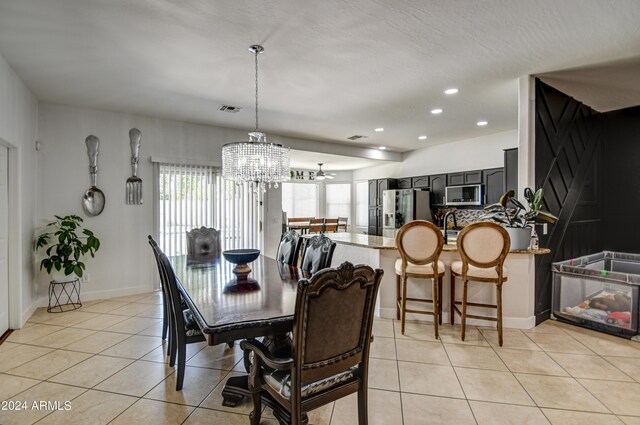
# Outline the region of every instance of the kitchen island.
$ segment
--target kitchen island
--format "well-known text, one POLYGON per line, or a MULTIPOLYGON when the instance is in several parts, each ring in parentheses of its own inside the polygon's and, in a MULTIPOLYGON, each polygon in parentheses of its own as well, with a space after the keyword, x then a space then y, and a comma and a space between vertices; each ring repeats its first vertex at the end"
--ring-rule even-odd
MULTIPOLYGON (((376 315, 385 318, 396 318, 396 285, 395 262, 399 257, 394 238, 352 233, 329 233, 325 235, 337 243, 332 262, 332 267, 336 267, 344 261, 349 261, 355 264, 365 264, 385 270, 376 307, 376 315)), ((508 280, 503 287, 503 319, 505 328, 531 329, 535 326, 534 304, 535 274, 534 255, 549 254, 549 250, 545 248, 535 250, 515 250, 510 252, 505 262, 505 266, 508 270, 508 280)), ((452 262, 460 260, 456 245, 446 244, 439 259, 446 265, 446 272, 443 281, 443 324, 449 321, 450 279, 449 268, 452 262)), ((495 285, 470 282, 469 287, 469 301, 495 304, 495 285)), ((408 297, 429 298, 431 293, 431 282, 424 279, 409 279, 408 290, 408 297)), ((432 316, 416 315, 407 312, 408 320, 431 320, 432 316)), ((467 323, 494 326, 493 322, 469 319, 467 323)), ((456 279, 456 293, 461 294, 461 279, 456 279)), ((487 310, 476 310, 468 306, 469 314, 481 311, 486 314, 487 310)), ((461 322, 458 316, 456 323, 461 322)))

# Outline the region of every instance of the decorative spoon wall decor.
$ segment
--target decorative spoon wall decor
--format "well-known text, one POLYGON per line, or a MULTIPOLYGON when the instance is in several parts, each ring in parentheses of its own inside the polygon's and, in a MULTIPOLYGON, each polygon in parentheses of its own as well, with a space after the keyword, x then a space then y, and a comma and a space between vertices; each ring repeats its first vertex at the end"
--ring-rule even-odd
POLYGON ((138 205, 143 204, 142 179, 137 176, 139 157, 139 151, 141 143, 141 131, 136 128, 132 128, 129 133, 131 152, 132 176, 127 179, 126 184, 126 204, 131 205, 138 205))
POLYGON ((97 216, 103 211, 105 204, 105 195, 97 186, 97 175, 98 169, 97 164, 97 160, 99 152, 99 145, 100 141, 95 135, 90 135, 85 139, 89 161, 89 169, 91 180, 91 187, 84 194, 82 203, 85 213, 90 216, 97 216))

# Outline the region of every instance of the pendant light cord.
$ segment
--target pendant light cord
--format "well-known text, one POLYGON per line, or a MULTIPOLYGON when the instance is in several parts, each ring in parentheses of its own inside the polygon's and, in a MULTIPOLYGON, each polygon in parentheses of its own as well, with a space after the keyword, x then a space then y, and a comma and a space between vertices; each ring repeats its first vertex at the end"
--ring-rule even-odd
POLYGON ((258 56, 259 52, 257 49, 255 52, 255 131, 257 132, 259 131, 258 110, 258 56))

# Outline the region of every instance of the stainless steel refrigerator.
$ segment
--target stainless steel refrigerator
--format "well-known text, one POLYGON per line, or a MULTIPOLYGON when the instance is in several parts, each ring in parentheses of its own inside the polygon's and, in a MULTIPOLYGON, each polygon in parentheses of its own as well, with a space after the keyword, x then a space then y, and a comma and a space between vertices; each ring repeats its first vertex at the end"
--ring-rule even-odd
POLYGON ((387 190, 383 191, 383 207, 382 211, 383 217, 383 236, 388 237, 395 237, 397 232, 404 224, 414 220, 424 220, 433 221, 430 205, 430 192, 427 190, 405 189, 387 190))

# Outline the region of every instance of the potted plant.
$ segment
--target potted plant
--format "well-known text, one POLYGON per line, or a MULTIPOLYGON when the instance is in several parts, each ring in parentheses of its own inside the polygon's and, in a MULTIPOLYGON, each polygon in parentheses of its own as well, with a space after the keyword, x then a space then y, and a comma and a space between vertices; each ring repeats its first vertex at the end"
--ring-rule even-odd
POLYGON ((536 222, 540 220, 553 224, 559 219, 556 216, 542 209, 543 189, 541 188, 534 192, 529 188, 525 188, 524 195, 529 207, 526 207, 519 201, 515 197, 515 192, 510 190, 502 196, 499 202, 488 206, 484 208, 485 213, 482 218, 488 218, 504 225, 511 239, 511 249, 527 249, 530 245, 533 227, 536 222))
POLYGON ((89 254, 93 258, 95 253, 100 247, 100 241, 91 230, 82 227, 82 218, 76 215, 69 215, 62 217, 56 215, 54 221, 46 225, 46 231, 37 237, 34 243, 34 251, 46 248, 45 256, 40 263, 40 269, 44 269, 52 276, 53 280, 59 280, 65 276, 75 275, 81 278, 85 269, 85 265, 81 260, 84 255, 89 254))

